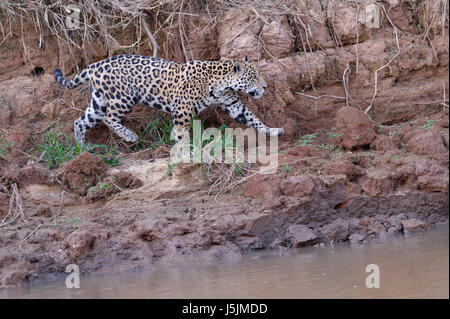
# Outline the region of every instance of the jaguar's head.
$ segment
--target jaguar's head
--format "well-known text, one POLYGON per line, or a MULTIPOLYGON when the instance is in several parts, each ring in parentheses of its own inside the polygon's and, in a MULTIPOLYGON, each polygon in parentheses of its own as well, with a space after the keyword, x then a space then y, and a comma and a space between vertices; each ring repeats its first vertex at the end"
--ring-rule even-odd
POLYGON ((267 85, 263 78, 261 76, 256 66, 248 61, 247 56, 246 56, 241 60, 235 60, 232 71, 233 75, 233 84, 230 86, 235 90, 247 93, 256 99, 261 98, 267 85))

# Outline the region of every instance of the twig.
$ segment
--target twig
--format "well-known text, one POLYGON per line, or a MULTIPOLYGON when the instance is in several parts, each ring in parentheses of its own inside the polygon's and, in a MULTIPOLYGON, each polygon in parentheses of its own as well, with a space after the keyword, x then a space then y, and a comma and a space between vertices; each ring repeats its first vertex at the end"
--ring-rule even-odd
POLYGON ((288 66, 282 62, 276 57, 267 50, 264 42, 261 37, 261 34, 259 34, 258 39, 262 44, 262 46, 265 52, 271 57, 279 63, 286 68, 288 68, 288 66))
POLYGON ((61 197, 60 204, 58 211, 58 214, 54 217, 58 217, 62 215, 62 210, 64 207, 64 193, 69 194, 67 195, 71 195, 69 193, 63 190, 61 193, 61 197))
POLYGON ((185 61, 189 61, 185 46, 183 34, 182 29, 182 19, 181 12, 183 5, 184 1, 182 1, 180 7, 178 14, 179 32, 180 39, 184 56, 185 57, 185 61))
POLYGON ((38 132, 32 132, 31 135, 39 134, 43 133, 49 129, 51 127, 57 123, 57 121, 54 121, 50 124, 44 129, 38 132))
POLYGON ((144 19, 145 18, 141 18, 141 21, 143 25, 144 29, 146 32, 152 43, 153 49, 153 57, 157 57, 158 46, 156 41, 147 23, 144 19))
POLYGON ((346 97, 330 95, 326 95, 314 96, 306 94, 299 92, 294 92, 297 94, 307 97, 312 98, 318 100, 322 98, 333 98, 342 99, 346 99, 346 97))
MULTIPOLYGON (((444 103, 448 101, 445 99, 441 99, 443 100, 438 100, 426 102, 418 102, 414 104, 423 105, 427 105, 439 103, 440 104, 446 104, 444 103)), ((444 92, 444 96, 445 98, 445 94, 444 92)))
POLYGON ((378 88, 378 72, 390 65, 400 54, 400 48, 397 29, 395 25, 392 22, 389 16, 385 10, 383 5, 381 7, 385 13, 387 18, 391 24, 393 28, 395 34, 397 47, 397 53, 390 59, 388 63, 379 68, 375 71, 374 82, 375 80, 374 89, 374 93, 370 104, 367 108, 364 113, 368 116, 368 113, 372 107, 374 101, 377 94, 378 88))
POLYGON ((424 42, 427 37, 429 40, 428 34, 430 30, 433 25, 434 21, 436 18, 439 11, 438 8, 437 8, 431 20, 431 21, 427 27, 427 29, 422 39, 421 45, 423 45, 424 42))
POLYGON ((23 222, 28 223, 28 222, 24 214, 22 204, 22 198, 18 190, 17 185, 15 182, 11 187, 11 194, 9 204, 9 209, 8 213, 0 223, 0 227, 13 223, 19 216, 21 218, 23 222))
MULTIPOLYGON (((307 66, 310 79, 311 85, 313 89, 313 90, 317 91, 314 85, 312 76, 310 64, 309 65, 308 53, 306 50, 305 43, 304 43, 302 34, 300 31, 300 35, 303 48, 305 57, 306 64, 307 66)), ((305 29, 306 37, 307 35, 307 29, 305 29)))
POLYGON ((447 9, 447 6, 448 0, 441 0, 443 1, 442 18, 441 16, 442 26, 442 35, 446 34, 445 33, 445 21, 447 17, 446 13, 447 9))
POLYGON ((446 95, 445 80, 442 81, 443 93, 443 101, 442 106, 443 104, 444 108, 447 107, 448 109, 448 104, 446 104, 447 100, 446 99, 446 95))
POLYGON ((259 19, 259 15, 256 11, 255 13, 257 16, 250 22, 239 32, 229 40, 224 43, 224 47, 225 46, 230 43, 239 36, 251 25, 259 19))
POLYGON ((358 48, 359 38, 359 30, 358 19, 360 7, 357 4, 356 22, 356 42, 355 46, 356 60, 356 74, 359 74, 359 52, 358 48))
POLYGON ((349 66, 348 63, 344 71, 343 76, 343 84, 346 96, 346 104, 347 108, 349 106, 348 99, 349 94, 348 93, 346 82, 346 74, 349 69, 349 66))
POLYGON ((44 224, 41 223, 31 231, 24 239, 17 243, 18 246, 19 244, 19 249, 22 249, 21 245, 33 234, 44 224))

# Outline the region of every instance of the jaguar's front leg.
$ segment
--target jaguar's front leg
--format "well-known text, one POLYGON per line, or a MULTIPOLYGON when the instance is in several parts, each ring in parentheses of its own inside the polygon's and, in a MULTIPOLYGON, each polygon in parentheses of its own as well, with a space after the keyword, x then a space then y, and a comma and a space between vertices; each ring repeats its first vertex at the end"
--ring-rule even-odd
POLYGON ((185 109, 180 108, 176 108, 172 113, 173 131, 173 137, 176 143, 173 148, 171 152, 171 158, 176 162, 182 161, 183 162, 188 162, 191 156, 190 147, 190 136, 189 132, 190 126, 190 122, 192 118, 192 114, 185 109))
POLYGON ((222 109, 226 111, 233 119, 240 123, 256 129, 261 132, 266 134, 270 136, 278 136, 284 134, 284 128, 269 128, 258 119, 243 103, 237 95, 238 94, 234 94, 229 98, 227 98, 225 103, 223 103, 222 109))

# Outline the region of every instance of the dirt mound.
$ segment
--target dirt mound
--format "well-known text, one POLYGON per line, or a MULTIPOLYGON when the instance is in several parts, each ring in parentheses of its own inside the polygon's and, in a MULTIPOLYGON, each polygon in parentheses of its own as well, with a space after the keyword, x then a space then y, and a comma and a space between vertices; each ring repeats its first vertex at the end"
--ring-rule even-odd
POLYGON ((31 144, 30 137, 31 132, 28 128, 18 125, 11 128, 3 138, 3 146, 5 150, 5 154, 3 157, 3 159, 19 164, 24 164, 30 159, 26 152, 31 148, 31 144))
POLYGON ((370 147, 372 149, 379 151, 386 151, 398 149, 401 147, 401 138, 397 135, 388 136, 386 135, 377 135, 375 139, 371 142, 370 147))
POLYGON ((140 179, 130 173, 126 171, 120 171, 114 175, 110 175, 104 178, 100 181, 94 186, 90 187, 87 192, 87 198, 91 200, 108 197, 116 193, 123 191, 127 189, 135 189, 140 187, 144 184, 140 179))
POLYGON ((107 168, 100 157, 91 154, 85 151, 81 154, 69 162, 68 162, 62 167, 61 180, 64 186, 69 190, 82 196, 86 195, 89 188, 96 185, 106 174, 107 168))
POLYGON ((0 180, 3 185, 10 185, 14 183, 18 184, 20 186, 24 186, 30 184, 37 184, 52 185, 56 182, 55 178, 51 172, 40 164, 31 164, 17 169, 17 168, 9 170, 8 169, 0 170, 0 180))
POLYGON ((336 114, 336 126, 337 130, 340 135, 340 144, 346 149, 350 150, 363 147, 369 145, 375 137, 375 132, 372 127, 372 125, 364 112, 352 107, 342 107, 336 114))
POLYGON ((121 187, 131 189, 140 188, 143 184, 140 180, 130 173, 125 171, 119 171, 115 176, 115 180, 117 184, 121 187))
POLYGON ((432 157, 432 158, 445 163, 448 163, 449 152, 447 147, 445 146, 442 134, 442 129, 437 126, 431 127, 426 124, 424 127, 420 127, 416 129, 412 130, 408 130, 403 136, 403 141, 406 145, 406 148, 412 153, 419 155, 426 155, 432 157))

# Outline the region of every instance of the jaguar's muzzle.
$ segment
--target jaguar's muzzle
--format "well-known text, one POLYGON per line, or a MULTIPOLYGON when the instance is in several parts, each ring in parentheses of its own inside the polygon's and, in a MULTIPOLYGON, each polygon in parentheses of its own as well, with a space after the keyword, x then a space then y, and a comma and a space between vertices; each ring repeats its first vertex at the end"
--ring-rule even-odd
POLYGON ((256 99, 257 99, 261 98, 264 93, 264 88, 258 88, 248 91, 248 94, 255 98, 256 99))

